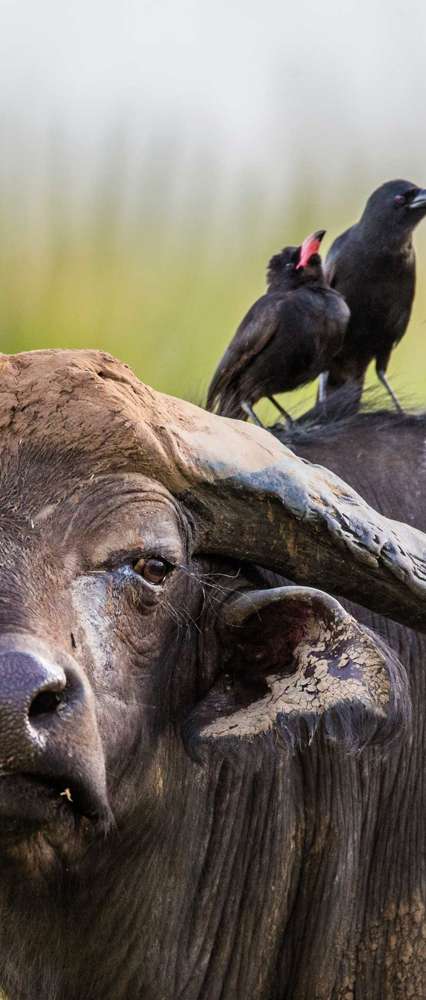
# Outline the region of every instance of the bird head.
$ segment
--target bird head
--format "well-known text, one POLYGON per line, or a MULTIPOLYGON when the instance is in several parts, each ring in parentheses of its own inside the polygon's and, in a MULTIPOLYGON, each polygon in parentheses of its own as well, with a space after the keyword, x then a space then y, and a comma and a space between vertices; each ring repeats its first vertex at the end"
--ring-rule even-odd
POLYGON ((308 282, 323 280, 321 260, 318 251, 326 230, 318 230, 308 236, 300 246, 286 246, 282 251, 271 258, 268 265, 267 276, 268 289, 272 291, 279 290, 292 290, 308 282))
POLYGON ((371 194, 366 204, 360 223, 362 230, 382 246, 404 243, 415 227, 426 214, 426 190, 419 187, 408 181, 399 179, 384 183, 371 194))

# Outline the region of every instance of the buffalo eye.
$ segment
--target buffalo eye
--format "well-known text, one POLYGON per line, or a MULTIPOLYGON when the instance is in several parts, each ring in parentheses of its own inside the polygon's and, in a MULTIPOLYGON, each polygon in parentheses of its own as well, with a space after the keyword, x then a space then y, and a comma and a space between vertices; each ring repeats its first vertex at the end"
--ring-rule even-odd
POLYGON ((150 583, 156 585, 160 585, 164 580, 171 567, 169 563, 163 559, 151 557, 146 559, 142 558, 138 559, 133 565, 133 570, 145 580, 150 583))

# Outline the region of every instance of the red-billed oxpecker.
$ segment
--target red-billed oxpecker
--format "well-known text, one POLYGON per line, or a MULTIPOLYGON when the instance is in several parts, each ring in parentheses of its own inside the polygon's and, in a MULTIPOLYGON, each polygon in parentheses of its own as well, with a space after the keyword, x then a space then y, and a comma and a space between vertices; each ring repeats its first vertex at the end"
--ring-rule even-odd
POLYGON ((294 389, 316 378, 325 369, 342 345, 345 331, 349 318, 349 310, 342 296, 329 288, 325 280, 318 251, 325 231, 319 230, 308 236, 300 247, 286 247, 269 261, 267 272, 267 292, 255 302, 242 321, 218 366, 208 390, 207 408, 225 416, 243 419, 252 418, 256 423, 260 423, 252 408, 260 398, 268 397, 282 415, 289 416, 274 398, 275 394, 294 389))
POLYGON ((370 195, 360 220, 336 239, 332 245, 325 262, 325 273, 330 285, 344 296, 349 306, 351 315, 343 346, 320 381, 320 398, 324 398, 344 385, 353 385, 354 409, 359 407, 366 370, 371 360, 375 360, 376 374, 390 395, 397 409, 401 411, 399 402, 386 376, 386 372, 392 350, 404 335, 409 321, 415 290, 415 254, 412 240, 413 230, 426 214, 426 191, 406 180, 394 180, 385 183, 370 195))

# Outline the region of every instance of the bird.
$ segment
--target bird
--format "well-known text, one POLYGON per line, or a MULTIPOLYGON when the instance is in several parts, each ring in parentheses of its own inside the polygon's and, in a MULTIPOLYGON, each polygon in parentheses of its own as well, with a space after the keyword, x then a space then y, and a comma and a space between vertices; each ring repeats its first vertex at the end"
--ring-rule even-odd
POLYGON ((374 358, 377 376, 391 397, 397 410, 402 413, 402 407, 386 375, 389 360, 393 349, 403 336, 409 321, 415 290, 415 253, 412 240, 413 231, 426 213, 426 191, 406 180, 397 179, 385 182, 369 196, 360 220, 336 238, 327 255, 324 267, 325 275, 330 286, 341 293, 349 306, 351 315, 342 347, 333 360, 328 370, 321 375, 318 399, 322 402, 340 387, 345 386, 353 393, 353 405, 355 410, 359 409, 366 370, 374 358))
POLYGON ((342 345, 345 331, 349 318, 349 310, 342 296, 327 286, 318 251, 326 230, 319 230, 308 235, 301 246, 286 246, 270 259, 267 269, 267 291, 251 307, 243 319, 218 366, 208 389, 207 408, 222 415, 252 421, 262 426, 252 407, 264 396, 272 402, 281 415, 291 422, 290 414, 274 399, 274 394, 294 389, 316 378, 328 364, 342 345))

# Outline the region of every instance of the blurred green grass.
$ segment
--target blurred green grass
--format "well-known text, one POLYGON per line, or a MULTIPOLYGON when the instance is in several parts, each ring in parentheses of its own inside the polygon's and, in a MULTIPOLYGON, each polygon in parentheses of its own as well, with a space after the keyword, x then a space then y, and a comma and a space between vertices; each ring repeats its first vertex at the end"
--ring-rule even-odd
MULTIPOLYGON (((313 181, 284 192, 280 202, 272 205, 261 185, 254 182, 228 195, 226 206, 219 198, 214 171, 190 187, 178 204, 170 198, 168 171, 148 177, 137 196, 126 200, 126 174, 116 165, 107 174, 108 183, 95 183, 84 199, 71 195, 59 174, 46 177, 43 192, 24 183, 22 170, 18 182, 0 185, 0 349, 9 352, 46 347, 95 347, 107 350, 128 362, 143 380, 161 390, 202 403, 212 373, 223 350, 248 307, 263 290, 267 258, 286 243, 297 243, 314 228, 327 227, 325 250, 336 234, 358 217, 365 197, 371 188, 367 178, 353 178, 351 197, 337 189, 325 196, 313 181)), ((393 355, 389 374, 398 392, 416 404, 423 402, 426 365, 426 228, 417 232, 418 290, 408 333, 393 355)), ((290 410, 311 402, 316 390, 312 386, 283 398, 290 410)), ((259 412, 267 417, 269 404, 261 404, 259 412)))

